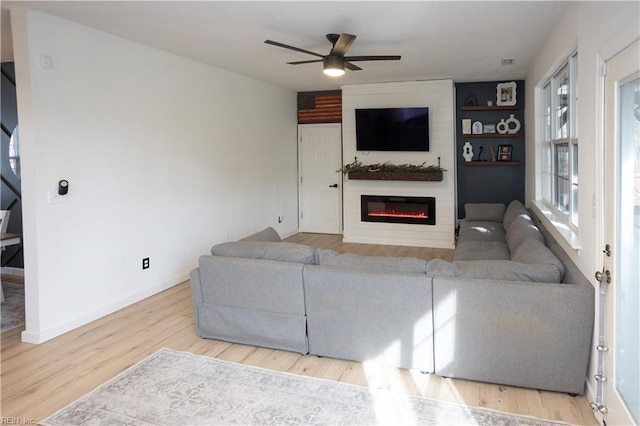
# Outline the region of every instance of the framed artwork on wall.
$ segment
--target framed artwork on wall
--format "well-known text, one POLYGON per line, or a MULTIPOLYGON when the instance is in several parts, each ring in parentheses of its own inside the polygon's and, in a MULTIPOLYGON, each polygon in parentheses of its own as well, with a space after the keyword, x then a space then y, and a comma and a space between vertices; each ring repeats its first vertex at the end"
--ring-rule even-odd
POLYGON ((506 83, 499 83, 497 86, 497 106, 516 106, 516 97, 517 87, 516 82, 508 82, 506 83))

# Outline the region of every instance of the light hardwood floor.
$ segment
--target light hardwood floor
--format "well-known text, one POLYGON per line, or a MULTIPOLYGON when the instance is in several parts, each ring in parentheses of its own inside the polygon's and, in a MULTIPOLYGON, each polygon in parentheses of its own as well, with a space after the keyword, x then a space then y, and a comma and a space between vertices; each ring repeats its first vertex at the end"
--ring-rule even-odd
MULTIPOLYGON (((573 397, 564 394, 445 378, 402 369, 373 366, 361 363, 306 355, 199 338, 194 330, 190 289, 188 281, 40 345, 21 343, 19 330, 2 334, 0 366, 1 372, 1 416, 39 421, 75 400, 162 347, 215 357, 219 359, 281 371, 334 380, 375 388, 386 389, 474 406, 578 424, 598 425, 584 396, 573 397)), ((316 234, 297 234, 286 241, 306 243, 315 247, 368 255, 412 256, 427 259, 434 258, 451 259, 452 250, 355 244, 343 244, 339 236, 316 234)))

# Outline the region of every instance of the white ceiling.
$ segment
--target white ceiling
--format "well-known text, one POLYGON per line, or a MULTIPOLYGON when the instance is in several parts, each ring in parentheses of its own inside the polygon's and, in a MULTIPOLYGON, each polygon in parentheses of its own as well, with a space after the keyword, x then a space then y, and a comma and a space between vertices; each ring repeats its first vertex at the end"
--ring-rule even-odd
POLYGON ((428 1, 385 1, 369 2, 353 1, 285 2, 263 1, 256 2, 242 1, 69 1, 2 1, 2 61, 11 59, 11 48, 4 45, 10 39, 7 8, 22 7, 38 10, 185 57, 298 91, 333 90, 345 84, 451 78, 457 81, 471 81, 523 79, 544 40, 566 10, 568 2, 534 1, 428 1), (292 66, 285 62, 317 58, 312 56, 264 44, 264 40, 269 39, 326 55, 332 46, 324 35, 331 32, 356 34, 357 38, 347 55, 402 55, 401 61, 358 62, 364 71, 348 71, 344 77, 333 78, 323 75, 321 63, 292 66), (501 66, 502 58, 514 59, 513 65, 501 66))

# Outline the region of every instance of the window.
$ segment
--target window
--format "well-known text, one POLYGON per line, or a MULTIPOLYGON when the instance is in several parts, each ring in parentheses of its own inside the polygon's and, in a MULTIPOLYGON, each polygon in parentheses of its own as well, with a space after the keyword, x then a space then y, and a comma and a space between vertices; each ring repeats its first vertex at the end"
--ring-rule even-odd
POLYGON ((19 142, 19 135, 18 126, 16 126, 12 135, 11 136, 9 146, 9 160, 10 166, 15 175, 20 179, 20 165, 19 142))
POLYGON ((578 225, 578 147, 577 116, 578 100, 576 87, 577 77, 577 54, 573 54, 569 59, 543 86, 543 106, 542 110, 543 132, 541 165, 542 181, 542 198, 547 205, 566 218, 568 223, 577 229, 578 225))

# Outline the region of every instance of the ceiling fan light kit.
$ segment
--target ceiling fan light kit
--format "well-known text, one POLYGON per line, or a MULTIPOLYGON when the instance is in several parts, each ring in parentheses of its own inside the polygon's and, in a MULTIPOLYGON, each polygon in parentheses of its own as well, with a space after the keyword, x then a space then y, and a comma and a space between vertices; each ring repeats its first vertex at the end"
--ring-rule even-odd
POLYGON ((287 64, 294 65, 298 65, 319 62, 323 62, 323 70, 324 74, 334 77, 338 77, 345 74, 345 68, 354 71, 359 71, 363 69, 350 62, 360 61, 400 60, 402 58, 398 55, 355 56, 345 56, 347 51, 355 40, 357 36, 345 33, 337 34, 330 33, 326 36, 333 46, 328 55, 323 55, 303 49, 278 42, 270 40, 265 40, 265 43, 322 58, 322 59, 288 62, 287 64))
POLYGON ((327 75, 333 77, 337 77, 341 76, 345 74, 344 63, 344 59, 338 56, 328 55, 323 58, 323 72, 327 75))

